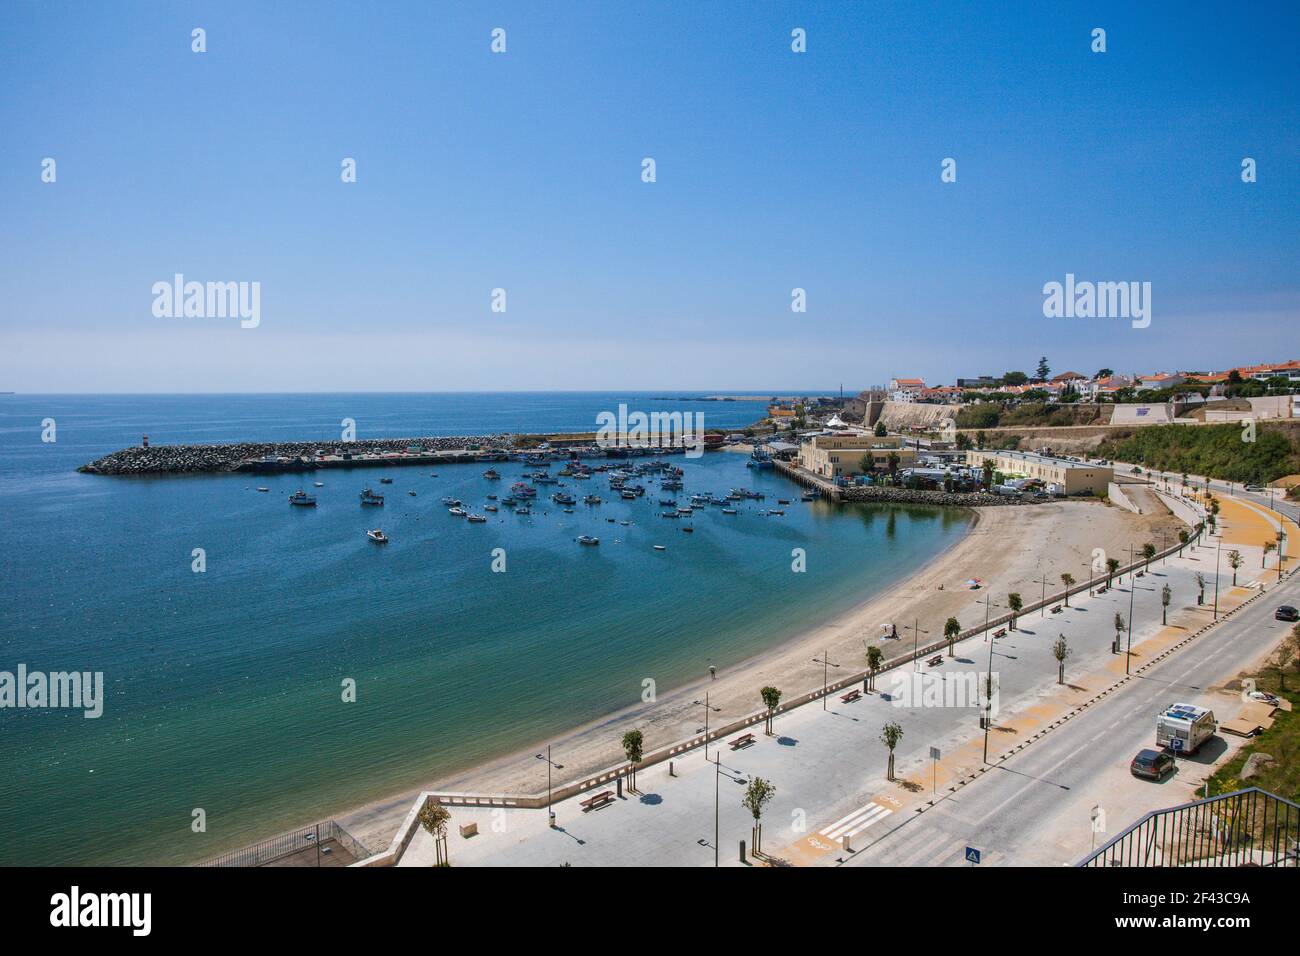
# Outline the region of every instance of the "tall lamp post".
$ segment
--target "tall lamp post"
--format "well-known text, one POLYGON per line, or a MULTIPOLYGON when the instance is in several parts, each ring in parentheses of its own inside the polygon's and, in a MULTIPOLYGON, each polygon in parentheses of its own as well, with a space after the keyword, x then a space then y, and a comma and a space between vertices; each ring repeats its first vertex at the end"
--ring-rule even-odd
POLYGON ((706 691, 705 701, 694 700, 692 703, 696 705, 702 705, 705 710, 704 739, 705 749, 704 755, 708 760, 709 728, 709 716, 711 712, 719 712, 722 708, 712 706, 709 701, 709 692, 706 691))
POLYGON ((1134 599, 1136 588, 1136 578, 1133 567, 1133 557, 1134 549, 1130 544, 1130 611, 1128 619, 1128 634, 1126 656, 1126 676, 1130 674, 1132 637, 1134 605, 1134 599))
POLYGON ((1046 610, 1045 599, 1045 593, 1048 579, 1045 571, 1041 579, 1034 583, 1040 583, 1042 586, 1040 597, 1040 617, 1045 617, 1046 610))
POLYGON ((914 623, 912 627, 914 634, 914 653, 913 657, 914 663, 914 670, 919 669, 919 661, 918 657, 919 651, 919 633, 928 633, 930 632, 919 629, 919 618, 914 618, 914 623))
POLYGON ((1214 593, 1213 616, 1212 620, 1217 621, 1219 586, 1219 578, 1221 550, 1222 542, 1220 537, 1216 550, 1216 564, 1214 593))
POLYGON ((548 825, 554 828, 556 816, 553 810, 552 797, 552 768, 557 769, 563 769, 563 765, 553 762, 551 758, 551 745, 548 744, 546 754, 536 754, 536 759, 545 761, 547 765, 548 786, 547 787, 548 795, 547 799, 548 825))
POLYGON ((840 664, 829 661, 829 656, 828 651, 824 651, 821 659, 814 658, 813 663, 823 663, 824 667, 823 698, 823 710, 827 710, 826 700, 828 684, 828 675, 829 667, 834 667, 839 668, 840 664))

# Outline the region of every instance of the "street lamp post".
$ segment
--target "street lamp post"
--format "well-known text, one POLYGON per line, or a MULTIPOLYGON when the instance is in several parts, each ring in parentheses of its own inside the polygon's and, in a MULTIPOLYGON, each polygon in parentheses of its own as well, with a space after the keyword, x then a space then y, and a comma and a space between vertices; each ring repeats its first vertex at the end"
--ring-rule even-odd
POLYGON ((1133 572, 1132 563, 1133 548, 1130 544, 1130 611, 1128 619, 1128 635, 1126 655, 1126 677, 1130 672, 1132 635, 1134 606, 1134 599, 1136 588, 1136 578, 1133 572))
POLYGON ((715 838, 714 842, 715 856, 715 868, 719 866, 719 842, 720 838, 719 829, 719 799, 720 777, 720 752, 715 752, 715 838))
POLYGON ((985 686, 984 731, 983 759, 986 764, 988 761, 988 746, 989 732, 991 725, 991 673, 994 642, 988 630, 989 626, 989 611, 992 606, 996 606, 988 595, 985 600, 986 614, 985 633, 989 648, 988 667, 985 686))
POLYGON ((828 683, 828 675, 829 667, 840 667, 840 664, 829 661, 829 656, 828 651, 824 651, 821 659, 814 658, 812 662, 819 663, 823 663, 824 667, 823 698, 823 707, 824 711, 828 709, 826 702, 828 683))
POLYGON ((921 631, 919 628, 919 618, 914 618, 914 623, 912 628, 914 632, 914 670, 919 669, 919 633, 930 633, 927 631, 921 631))
POLYGON ((697 699, 691 703, 703 706, 705 710, 704 733, 704 755, 708 760, 709 730, 709 716, 711 712, 719 712, 722 708, 711 706, 709 699, 709 693, 707 690, 704 702, 702 702, 697 699))
POLYGON ((1214 593, 1213 616, 1212 620, 1217 621, 1219 586, 1220 561, 1222 541, 1220 539, 1216 548, 1216 564, 1214 593))
POLYGON ((1048 581, 1046 573, 1045 571, 1041 580, 1035 583, 1040 583, 1042 586, 1040 597, 1040 617, 1045 617, 1046 610, 1045 599, 1045 592, 1048 581))
POLYGON ((555 814, 553 810, 552 797, 552 768, 557 769, 563 769, 563 765, 554 763, 551 758, 551 745, 548 744, 546 754, 537 754, 536 759, 545 761, 548 767, 547 771, 548 781, 547 787, 548 795, 547 800, 548 826, 555 827, 555 814))

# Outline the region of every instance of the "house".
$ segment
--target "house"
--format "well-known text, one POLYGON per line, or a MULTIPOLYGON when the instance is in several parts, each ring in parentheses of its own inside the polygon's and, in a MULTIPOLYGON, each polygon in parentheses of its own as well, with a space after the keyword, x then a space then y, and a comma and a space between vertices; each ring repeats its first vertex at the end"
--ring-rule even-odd
POLYGON ((876 437, 870 434, 856 434, 838 433, 831 435, 818 435, 804 442, 800 448, 798 463, 804 469, 822 477, 833 479, 862 472, 861 462, 865 456, 870 456, 875 469, 887 469, 891 455, 897 455, 898 468, 909 467, 916 462, 917 452, 912 448, 901 447, 901 440, 897 438, 876 437))
POLYGON ((1138 391, 1146 391, 1171 388, 1184 384, 1187 380, 1182 374, 1161 372, 1148 375, 1135 376, 1134 383, 1138 391))
POLYGON ((896 377, 890 380, 889 389, 889 400, 897 402, 916 402, 926 387, 923 378, 902 378, 896 377))

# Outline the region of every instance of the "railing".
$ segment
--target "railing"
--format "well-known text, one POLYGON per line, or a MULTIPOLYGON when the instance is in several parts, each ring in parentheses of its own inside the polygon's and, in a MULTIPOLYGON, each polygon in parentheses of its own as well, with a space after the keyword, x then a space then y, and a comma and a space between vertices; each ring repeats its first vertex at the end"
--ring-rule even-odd
POLYGON ((1300 867, 1300 805, 1258 788, 1253 787, 1149 813, 1078 864, 1079 867, 1233 867, 1237 866, 1300 867))
POLYGON ((332 839, 350 853, 354 859, 361 860, 371 855, 371 850, 350 834, 334 820, 328 820, 297 829, 221 855, 197 865, 204 867, 256 867, 265 865, 307 849, 320 846, 332 839))

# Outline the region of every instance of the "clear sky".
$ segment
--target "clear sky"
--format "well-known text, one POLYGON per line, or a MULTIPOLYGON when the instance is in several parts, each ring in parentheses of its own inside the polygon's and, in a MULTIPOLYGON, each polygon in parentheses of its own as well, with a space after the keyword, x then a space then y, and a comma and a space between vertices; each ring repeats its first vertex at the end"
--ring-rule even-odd
POLYGON ((1045 353, 1055 371, 1195 369, 1300 357, 1300 4, 1079 4, 852 3, 43 3, 8 0, 0 19, 0 391, 180 391, 528 389, 856 389, 900 374, 936 381, 1031 367, 1045 353), (1152 282, 1152 323, 1043 317, 1042 285, 1070 272, 1086 280, 1152 282), (234 319, 154 317, 152 285, 180 272, 189 280, 261 282, 260 326, 242 330, 234 319), (1242 157, 1258 161, 1258 182, 1241 182, 1242 157), (340 182, 342 158, 356 158, 357 183, 340 182), (807 289, 808 312, 791 313, 793 287, 807 289), (957 182, 939 181, 944 157, 957 159, 957 182), (807 30, 807 53, 791 52, 792 28, 807 30), (1092 28, 1106 29, 1106 53, 1090 52, 1092 28), (207 53, 191 52, 192 28, 206 29, 207 53), (642 158, 655 158, 658 182, 641 182, 642 158), (506 29, 507 53, 490 51, 494 27, 506 29), (506 313, 489 310, 494 287, 506 289, 506 313), (56 159, 57 182, 41 182, 43 158, 56 159))

